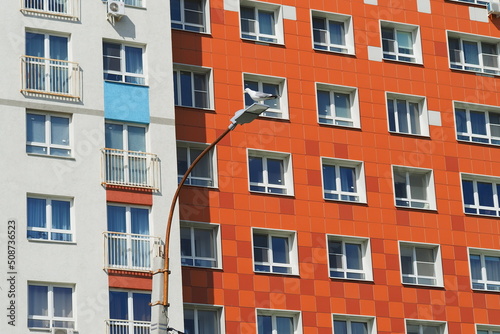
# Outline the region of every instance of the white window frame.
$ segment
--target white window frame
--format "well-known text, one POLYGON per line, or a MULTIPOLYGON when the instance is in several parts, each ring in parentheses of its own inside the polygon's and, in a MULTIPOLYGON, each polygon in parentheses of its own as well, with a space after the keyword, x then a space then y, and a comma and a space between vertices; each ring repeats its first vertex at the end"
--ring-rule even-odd
POLYGON ((496 281, 487 279, 487 271, 485 263, 485 256, 499 258, 500 260, 500 250, 488 249, 470 248, 469 246, 468 251, 469 264, 471 279, 471 289, 473 290, 495 292, 500 292, 500 280, 496 281), (481 264, 481 280, 474 280, 472 276, 472 265, 470 259, 471 255, 479 256, 481 264), (475 287, 473 283, 482 284, 484 288, 475 287), (494 285, 498 288, 494 289, 488 289, 488 285, 494 285))
POLYGON ((26 130, 26 147, 31 146, 45 148, 46 154, 37 153, 33 152, 27 152, 28 155, 47 156, 51 157, 66 158, 73 158, 73 144, 74 140, 73 135, 73 128, 72 115, 68 114, 62 114, 30 110, 26 110, 26 121, 29 114, 40 115, 45 116, 45 140, 43 143, 37 142, 32 142, 28 141, 27 134, 27 127, 26 130), (52 117, 65 118, 69 120, 68 129, 69 134, 68 137, 69 142, 68 145, 64 145, 54 144, 51 143, 51 131, 52 117), (69 150, 69 154, 67 156, 55 155, 51 154, 52 149, 58 149, 69 150))
POLYGON ((493 75, 497 76, 500 75, 500 38, 491 37, 459 32, 447 30, 447 42, 449 65, 450 69, 454 70, 465 71, 476 73, 483 73, 487 75, 493 75), (464 55, 463 45, 463 41, 477 43, 478 49, 478 56, 479 64, 466 63, 464 55), (484 55, 492 55, 487 53, 482 53, 482 42, 496 45, 496 59, 497 67, 491 67, 484 64, 484 55), (455 56, 460 58, 460 62, 453 62, 450 56, 451 52, 449 40, 451 38, 459 39, 460 48, 455 56))
POLYGON ((189 228, 190 232, 191 240, 191 251, 192 255, 188 257, 181 255, 181 260, 183 258, 187 258, 193 261, 193 265, 186 264, 182 264, 182 266, 193 267, 209 268, 222 269, 222 257, 221 246, 220 225, 218 224, 202 222, 186 221, 180 221, 180 228, 189 228), (208 230, 212 231, 212 235, 213 239, 211 240, 214 251, 214 258, 197 257, 195 253, 195 247, 194 230, 199 229, 208 230), (204 266, 196 265, 195 263, 196 259, 203 260, 215 261, 215 266, 204 266))
MULTIPOLYGON (((243 73, 243 87, 245 88, 248 86, 244 83, 248 81, 258 82, 258 88, 252 90, 263 91, 263 84, 270 84, 279 86, 278 90, 279 90, 278 94, 279 98, 274 100, 264 101, 263 103, 271 107, 266 110, 260 116, 264 117, 284 119, 289 119, 288 103, 287 82, 285 78, 276 77, 256 74, 250 73, 243 73), (277 102, 279 104, 279 108, 273 107, 277 102)), ((245 103, 245 107, 250 106, 245 103)), ((256 102, 252 100, 252 104, 256 102)), ((245 94, 245 98, 248 96, 245 94)))
POLYGON ((256 334, 261 334, 258 331, 258 316, 271 316, 272 318, 273 329, 272 333, 277 334, 276 323, 276 317, 285 317, 292 318, 293 322, 294 329, 293 334, 302 334, 302 319, 300 311, 288 310, 268 309, 260 308, 256 308, 255 314, 256 324, 256 334))
MULTIPOLYGON (((148 0, 117 0, 124 2, 126 7, 137 8, 146 8, 146 1, 148 0), (138 5, 132 4, 128 4, 127 1, 137 2, 140 4, 138 5)), ((109 0, 101 0, 105 2, 109 0)))
MULTIPOLYGON (((148 132, 149 130, 148 126, 137 123, 126 123, 118 122, 110 120, 105 120, 105 126, 109 124, 112 125, 118 125, 122 126, 122 140, 123 138, 122 146, 124 151, 131 151, 128 144, 129 144, 129 134, 128 127, 142 128, 146 131, 144 131, 145 146, 145 152, 148 152, 148 148, 149 144, 148 140, 149 138, 148 132)), ((106 128, 105 131, 106 133, 106 128)))
POLYGON ((224 307, 217 305, 198 304, 192 303, 183 303, 183 315, 185 310, 193 310, 195 315, 195 332, 191 334, 199 334, 197 316, 198 318, 198 311, 213 311, 217 313, 217 320, 218 330, 215 334, 220 334, 225 333, 224 307))
POLYGON ((500 326, 496 325, 482 324, 476 324, 476 334, 479 334, 479 331, 483 331, 488 333, 486 334, 492 334, 500 332, 500 326))
POLYGON ((103 74, 108 74, 121 76, 123 80, 116 80, 104 79, 105 81, 126 84, 142 86, 147 86, 148 84, 146 48, 146 45, 142 44, 138 44, 124 43, 120 41, 108 40, 106 39, 101 42, 103 43, 102 48, 103 59, 104 57, 104 44, 114 44, 120 46, 120 71, 108 70, 103 70, 103 74), (143 73, 139 74, 128 72, 126 72, 126 60, 125 47, 131 47, 143 50, 142 51, 142 69, 143 73), (126 76, 142 80, 142 83, 132 83, 126 82, 126 76))
POLYGON ((438 321, 423 320, 417 319, 410 319, 406 318, 405 321, 405 333, 408 333, 408 326, 410 325, 419 326, 419 334, 423 334, 422 327, 420 326, 426 326, 439 327, 440 334, 448 334, 447 323, 448 322, 438 321))
POLYGON ((322 172, 322 176, 323 198, 326 200, 339 201, 357 203, 366 203, 366 191, 365 180, 364 165, 362 161, 349 160, 325 157, 321 157, 322 172), (339 168, 342 167, 355 168, 355 178, 356 192, 346 192, 341 190, 341 180, 339 168), (324 186, 325 183, 324 166, 331 166, 335 167, 336 173, 336 190, 328 191, 329 194, 338 195, 338 199, 328 198, 326 195, 327 191, 324 186), (358 197, 358 200, 343 199, 342 196, 353 197, 358 197))
POLYGON ((345 127, 360 128, 360 121, 358 89, 354 87, 343 86, 330 84, 317 82, 316 85, 316 107, 318 118, 318 123, 324 125, 340 126, 345 127), (330 94, 330 108, 333 109, 335 108, 334 102, 332 103, 335 93, 348 94, 350 98, 350 107, 351 117, 347 118, 336 116, 334 111, 331 111, 332 116, 327 116, 321 117, 319 112, 318 95, 318 91, 328 91, 330 94), (349 122, 352 122, 352 125, 348 125, 349 122))
POLYGON ((500 146, 500 136, 496 136, 492 135, 491 126, 497 126, 500 130, 500 126, 490 122, 490 113, 500 114, 500 108, 493 106, 469 103, 454 101, 454 112, 455 116, 454 118, 457 141, 488 145, 500 146), (470 115, 471 112, 481 112, 485 113, 485 122, 486 134, 477 134, 473 133, 470 115), (457 109, 462 109, 465 111, 467 132, 458 132, 457 109))
POLYGON ((174 99, 177 100, 176 107, 190 108, 206 110, 213 110, 214 106, 214 93, 213 72, 212 68, 197 66, 188 65, 184 64, 174 63, 173 68, 174 73, 177 73, 177 82, 174 81, 174 88, 177 87, 177 92, 174 91, 174 99), (206 95, 207 93, 207 98, 205 102, 208 105, 205 107, 199 107, 195 106, 195 95, 196 91, 194 88, 194 84, 191 88, 191 98, 192 104, 191 106, 182 104, 182 87, 179 73, 182 72, 191 72, 191 83, 195 82, 193 76, 195 74, 205 76, 205 84, 207 88, 206 95), (177 93, 176 97, 175 95, 177 93))
POLYGON ((254 255, 252 256, 254 272, 279 275, 299 275, 297 236, 296 231, 270 229, 252 228, 252 250, 254 255), (288 256, 289 262, 288 264, 280 263, 276 263, 278 268, 287 268, 291 271, 288 273, 276 272, 271 268, 276 264, 273 260, 273 253, 271 241, 271 237, 288 238, 288 256), (260 234, 268 236, 268 262, 257 262, 255 259, 255 249, 254 234, 260 234), (256 270, 256 265, 269 266, 269 271, 260 270, 256 270))
MULTIPOLYGON (((54 328, 53 322, 58 321, 64 321, 73 323, 73 329, 77 328, 76 324, 77 314, 76 293, 76 289, 75 284, 61 283, 50 283, 34 281, 28 281, 27 288, 28 286, 28 291, 26 293, 28 294, 29 290, 29 286, 44 286, 48 287, 47 296, 47 302, 48 306, 47 311, 47 316, 33 315, 29 315, 29 305, 27 305, 27 313, 28 320, 36 320, 49 321, 49 327, 27 327, 33 329, 47 330, 48 329, 54 328), (53 292, 54 288, 68 288, 72 289, 71 299, 72 303, 72 317, 58 317, 54 315, 54 297, 53 292)), ((29 302, 29 295, 27 298, 29 302)), ((55 327, 58 328, 63 328, 61 327, 55 327)))
POLYGON ((392 167, 393 185, 395 202, 395 206, 398 207, 415 209, 424 210, 436 210, 437 208, 436 204, 433 169, 418 168, 416 167, 399 166, 393 165, 392 167), (423 180, 427 183, 426 190, 426 200, 417 199, 411 198, 411 193, 410 174, 417 175, 422 175, 426 178, 423 180), (397 171, 405 174, 406 180, 406 188, 407 198, 400 198, 396 197, 396 183, 395 172, 397 171), (398 204, 398 201, 404 201, 408 202, 408 205, 404 205, 398 204), (416 206, 419 202, 423 207, 416 206))
MULTIPOLYGON (((62 243, 76 243, 75 234, 75 230, 74 203, 74 199, 70 197, 54 196, 48 196, 28 193, 26 198, 41 199, 46 201, 46 228, 38 227, 32 227, 28 226, 28 222, 26 223, 27 227, 27 231, 31 231, 47 233, 48 236, 47 239, 39 238, 27 238, 28 240, 33 241, 41 242, 62 243), (70 208, 70 230, 65 230, 52 228, 53 221, 52 220, 52 200, 60 201, 69 202, 70 208), (52 233, 58 233, 67 234, 71 235, 71 241, 57 240, 51 239, 52 233)), ((27 202, 26 203, 27 207, 27 211, 29 210, 27 202)))
MULTIPOLYGON (((194 187, 216 188, 218 187, 217 162, 217 154, 216 147, 214 147, 203 157, 201 161, 205 159, 209 159, 211 170, 210 169, 211 179, 209 179, 202 177, 195 177, 192 175, 195 170, 202 166, 198 164, 191 172, 186 180, 185 185, 196 186, 194 187), (192 184, 193 180, 197 180, 211 182, 211 185, 202 185, 192 184)), ((187 141, 183 141, 177 140, 176 150, 181 147, 187 149, 187 156, 188 162, 187 168, 188 170, 193 161, 190 160, 190 149, 198 149, 203 151, 209 144, 194 142, 187 141)), ((180 182, 184 174, 181 174, 177 171, 178 182, 180 182)))
MULTIPOLYGON (((152 219, 152 206, 148 206, 131 204, 126 204, 114 202, 106 202, 106 211, 108 206, 121 207, 125 207, 125 216, 126 230, 125 234, 132 234, 131 223, 132 225, 131 218, 132 220, 131 210, 132 208, 139 209, 143 209, 148 210, 148 220, 149 228, 148 226, 149 234, 144 236, 153 236, 153 229, 154 225, 152 219)), ((113 231, 107 231, 110 232, 115 232, 113 231)), ((106 221, 108 218, 106 216, 106 221)), ((120 231, 116 233, 121 233, 120 231)), ((130 242, 129 240, 126 242, 130 242)), ((106 223, 107 225, 107 220, 106 223)))
POLYGON ((381 47, 384 60, 394 61, 408 63, 423 64, 422 47, 421 42, 420 27, 417 25, 406 24, 397 22, 387 21, 380 20, 380 25, 381 47), (384 50, 383 45, 382 28, 389 28, 394 30, 395 35, 397 31, 406 32, 410 32, 412 36, 413 45, 412 46, 413 54, 407 54, 396 51, 398 47, 397 44, 397 37, 393 40, 395 48, 393 52, 384 50), (393 58, 388 58, 388 56, 395 57, 393 58), (403 58, 412 58, 408 60, 403 58))
POLYGON ((241 0, 239 10, 240 34, 242 39, 266 44, 278 44, 283 45, 284 43, 283 15, 283 10, 282 6, 265 2, 257 1, 241 0), (241 14, 241 7, 250 7, 254 9, 254 12, 261 10, 275 13, 274 14, 274 35, 270 35, 259 32, 258 23, 258 19, 254 20, 256 24, 254 33, 248 32, 243 32, 241 24, 242 15, 241 14), (245 34, 256 38, 244 37, 245 34), (268 39, 275 39, 275 41, 271 41, 268 39))
POLYGON ((204 34, 210 34, 210 0, 201 0, 203 9, 202 15, 203 19, 203 24, 201 25, 196 24, 192 23, 186 23, 185 13, 187 11, 184 4, 185 0, 178 0, 180 8, 181 14, 181 20, 177 21, 171 20, 172 29, 204 34), (197 27, 194 29, 188 29, 185 27, 197 27), (199 31, 195 29, 199 27, 199 31))
POLYGON ((423 286, 444 287, 443 273, 442 266, 441 250, 439 244, 419 243, 403 241, 398 241, 399 262, 401 270, 401 283, 404 285, 423 286), (435 258, 433 263, 435 275, 434 277, 430 276, 419 275, 418 270, 418 264, 422 262, 422 264, 427 264, 431 262, 416 261, 416 249, 428 249, 433 250, 433 254, 435 258), (402 262, 401 258, 402 256, 402 247, 411 248, 412 250, 412 258, 413 274, 407 276, 415 279, 415 283, 409 282, 404 282, 404 278, 402 262), (419 278, 424 279, 434 279, 436 282, 436 284, 431 284, 419 283, 418 280, 419 278))
POLYGON ((497 185, 500 185, 500 177, 489 176, 465 173, 461 173, 462 201, 463 203, 464 213, 467 214, 491 217, 500 217, 500 195, 497 190, 497 185), (494 206, 481 206, 479 200, 479 195, 477 187, 477 182, 486 183, 491 183, 493 190, 493 196, 494 206), (463 185, 463 181, 469 181, 473 182, 474 200, 474 204, 465 204, 465 201, 463 185), (495 211, 495 215, 485 213, 481 213, 481 210, 488 211, 495 211), (471 212, 471 210, 475 210, 476 212, 471 212))
POLYGON ((488 5, 489 1, 475 0, 465 1, 467 0, 449 0, 449 1, 461 3, 463 4, 476 5, 488 7, 488 5))
POLYGON ((373 281, 373 275, 370 240, 369 238, 356 237, 350 236, 338 235, 326 234, 326 240, 328 259, 328 263, 329 277, 335 279, 355 280, 364 281, 373 281), (338 268, 339 273, 341 270, 344 274, 344 277, 331 276, 331 272, 332 268, 329 253, 330 255, 329 243, 332 239, 332 241, 337 241, 342 243, 342 268, 338 268), (345 243, 354 244, 358 244, 361 246, 362 260, 363 269, 359 270, 355 269, 348 269, 346 260, 345 243), (363 278, 357 278, 347 277, 348 273, 363 274, 366 276, 363 278))
POLYGON ((292 157, 290 153, 277 152, 251 149, 247 149, 247 168, 249 187, 249 192, 269 194, 284 196, 294 196, 292 157), (283 161, 284 185, 269 184, 267 174, 267 159, 274 159, 283 161), (257 157, 263 159, 263 183, 252 183, 250 180, 250 157, 257 157), (269 188, 283 189, 284 193, 277 193, 269 192, 269 188), (250 186, 264 187, 265 191, 252 190, 250 186))
POLYGON ((314 50, 355 55, 354 37, 354 33, 352 16, 343 14, 315 10, 311 10, 311 33, 313 45, 314 50), (316 18, 325 19, 328 23, 328 21, 332 21, 339 22, 344 24, 344 35, 345 45, 330 44, 329 40, 330 32, 328 28, 324 30, 325 38, 327 42, 325 43, 316 42, 314 39, 314 31, 316 30, 313 25, 313 19, 316 18), (324 48, 317 47, 318 44, 324 48))
MULTIPOLYGON (((347 314, 337 314, 333 313, 332 316, 332 322, 333 334, 340 334, 335 332, 334 328, 334 321, 346 321, 349 325, 352 322, 361 322, 366 323, 368 328, 367 333, 370 334, 376 334, 377 330, 376 317, 372 316, 357 315, 347 314)), ((349 326, 347 332, 347 333, 351 333, 349 326)))
POLYGON ((429 137, 429 126, 427 105, 426 98, 422 96, 411 95, 395 93, 391 92, 386 92, 386 104, 388 119, 388 126, 389 132, 401 134, 408 135, 422 136, 429 137), (400 131, 399 126, 399 122, 397 108, 397 104, 396 100, 402 100, 406 101, 406 105, 407 111, 406 120, 407 126, 410 131, 408 133, 400 131), (411 130, 411 125, 409 111, 409 103, 414 103, 418 104, 418 122, 420 129, 420 133, 413 133, 411 130), (393 114, 395 125, 395 130, 391 130, 390 124, 389 109, 389 99, 393 100, 394 116, 393 114))

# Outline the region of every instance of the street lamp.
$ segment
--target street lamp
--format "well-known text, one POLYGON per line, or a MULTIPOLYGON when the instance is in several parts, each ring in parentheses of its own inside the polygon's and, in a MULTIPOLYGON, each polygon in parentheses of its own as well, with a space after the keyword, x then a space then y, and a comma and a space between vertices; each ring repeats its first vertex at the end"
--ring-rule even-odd
POLYGON ((231 119, 231 123, 226 130, 207 147, 201 153, 192 163, 187 170, 179 183, 172 200, 167 223, 163 259, 159 258, 155 258, 153 262, 153 288, 152 295, 157 301, 151 304, 152 308, 152 314, 151 334, 167 333, 170 328, 168 327, 167 310, 169 305, 168 298, 168 287, 170 270, 169 257, 169 249, 172 221, 175 208, 181 189, 189 175, 199 161, 218 143, 231 131, 239 124, 244 124, 252 122, 255 119, 263 112, 269 108, 266 104, 255 103, 241 110, 238 110, 231 119), (163 291, 162 300, 160 300, 160 291, 163 291))

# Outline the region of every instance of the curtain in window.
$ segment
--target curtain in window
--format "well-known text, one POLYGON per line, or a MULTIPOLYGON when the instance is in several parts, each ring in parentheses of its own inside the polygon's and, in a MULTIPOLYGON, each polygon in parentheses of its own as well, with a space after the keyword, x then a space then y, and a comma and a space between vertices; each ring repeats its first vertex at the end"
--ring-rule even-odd
POLYGON ((208 229, 194 229, 195 247, 195 256, 198 257, 214 258, 213 239, 213 231, 208 229))
POLYGON ((341 190, 344 192, 356 192, 356 188, 355 181, 356 177, 355 168, 347 167, 340 167, 341 190))
POLYGON ((149 235, 149 210, 147 209, 136 208, 132 208, 130 209, 131 213, 131 233, 136 234, 149 235))
POLYGON ((397 100, 396 103, 397 107, 398 123, 398 132, 403 133, 409 133, 408 124, 408 114, 407 105, 405 100, 397 100))
MULTIPOLYGON (((52 227, 55 229, 67 230, 67 231, 71 230, 70 215, 70 201, 65 201, 51 200, 52 212, 52 227)), ((51 239, 54 240, 71 241, 71 234, 63 233, 52 233, 51 239)))
POLYGON ((348 334, 347 327, 347 322, 345 321, 338 320, 334 320, 334 333, 337 334, 348 334))
MULTIPOLYGON (((147 322, 151 321, 151 307, 149 304, 151 301, 151 294, 147 293, 133 293, 133 311, 134 315, 133 320, 136 321, 143 321, 147 322)), ((145 330, 144 333, 148 333, 145 330)))
POLYGON ((181 95, 181 105, 190 107, 193 106, 193 86, 192 73, 187 71, 181 71, 180 73, 181 95))
POLYGON ((67 61, 68 59, 68 47, 67 49, 68 42, 68 38, 64 37, 56 36, 51 36, 53 35, 49 36, 50 52, 50 58, 53 59, 59 60, 63 60, 67 61))
POLYGON ((286 317, 276 316, 276 325, 277 333, 280 334, 294 334, 293 318, 289 317, 286 317))
POLYGON ((368 328, 367 323, 363 322, 351 322, 351 334, 368 334, 368 328))
POLYGON ((197 311, 198 317, 198 333, 196 334, 216 334, 217 332, 217 312, 215 311, 203 310, 199 310, 197 311))
POLYGON ((422 174, 413 174, 411 172, 409 176, 411 196, 412 199, 423 200, 427 200, 427 180, 426 176, 422 174))
POLYGON ((28 285, 28 305, 29 315, 31 316, 35 315, 40 316, 48 316, 48 286, 28 285))
POLYGON ((467 125, 466 112, 464 109, 457 109, 459 108, 455 109, 455 117, 457 132, 466 133, 468 133, 467 129, 467 125))
POLYGON ((346 251, 346 255, 347 269, 354 269, 358 270, 362 269, 362 262, 361 245, 357 244, 346 243, 345 246, 346 251))
POLYGON ((108 205, 107 210, 107 217, 108 231, 118 232, 125 233, 127 232, 126 225, 126 208, 124 207, 114 206, 108 205))
POLYGON ((27 214, 28 224, 29 227, 35 227, 46 228, 46 200, 44 199, 32 198, 28 198, 27 202, 28 212, 27 214))
POLYGON ((45 58, 45 48, 44 43, 45 37, 43 34, 39 34, 27 32, 26 35, 26 55, 30 56, 37 57, 45 58))
POLYGON ((127 126, 128 132, 128 149, 131 151, 145 152, 146 150, 146 146, 145 135, 146 129, 143 127, 127 126))
POLYGON ((350 95, 348 94, 338 93, 334 93, 335 115, 335 116, 345 118, 351 118, 351 112, 350 95))
POLYGON ((284 237, 272 237, 272 246, 273 262, 276 263, 288 264, 290 263, 289 254, 289 245, 288 238, 284 237))
POLYGON ((413 134, 420 134, 420 129, 419 114, 419 107, 418 103, 409 102, 409 118, 411 130, 412 135, 413 134))
MULTIPOLYGON (((138 267, 150 267, 150 256, 151 242, 149 237, 132 236, 131 242, 132 262, 133 266, 138 267)), ((149 235, 149 210, 145 209, 135 208, 130 208, 131 216, 131 233, 136 234, 145 235, 149 235)))
POLYGON ((258 315, 258 334, 268 334, 273 332, 272 323, 272 317, 270 316, 258 315))
POLYGON ((266 11, 260 10, 258 12, 259 29, 259 33, 264 34, 271 35, 275 35, 274 28, 274 13, 270 11, 266 11))
POLYGON ((473 134, 486 135, 486 116, 484 112, 474 111, 470 111, 470 119, 472 131, 473 134))
POLYGON ((109 291, 109 309, 110 319, 121 320, 129 320, 128 309, 128 293, 120 291, 109 291))
POLYGON ((345 45, 345 37, 344 24, 343 22, 329 21, 328 20, 329 26, 330 38, 330 42, 331 44, 340 45, 345 45))
POLYGON ((500 257, 485 256, 485 263, 487 278, 488 281, 493 281, 500 282, 500 257))
POLYGON ((143 52, 142 48, 131 47, 129 46, 125 46, 126 73, 141 74, 143 74, 143 61, 142 56, 143 58, 143 52))
POLYGON ((324 190, 331 191, 335 191, 336 189, 336 171, 335 166, 323 165, 323 184, 324 190))
POLYGON ((461 41, 457 38, 450 38, 452 37, 448 38, 449 54, 451 64, 452 63, 461 63, 460 42, 461 41))
POLYGON ((58 287, 53 287, 54 310, 54 316, 59 317, 73 317, 72 306, 72 288, 58 287))

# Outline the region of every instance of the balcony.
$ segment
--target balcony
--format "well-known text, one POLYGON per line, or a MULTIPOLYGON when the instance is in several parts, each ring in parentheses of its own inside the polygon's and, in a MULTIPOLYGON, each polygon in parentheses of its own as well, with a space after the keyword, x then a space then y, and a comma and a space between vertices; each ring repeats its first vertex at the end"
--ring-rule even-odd
POLYGON ((130 321, 126 320, 117 320, 109 319, 111 320, 106 320, 107 334, 131 334, 129 333, 138 334, 150 334, 151 322, 130 321))
POLYGON ((133 151, 128 151, 116 149, 105 148, 101 150, 102 152, 102 184, 129 187, 144 188, 146 189, 159 190, 160 184, 160 161, 156 154, 133 151))
MULTIPOLYGON (((105 260, 105 269, 132 271, 137 271, 148 272, 152 270, 152 258, 159 256, 161 247, 161 238, 147 235, 113 232, 104 232, 105 260)), ((120 332, 112 332, 115 333, 122 333, 120 332)))
POLYGON ((77 19, 79 15, 79 0, 21 0, 21 10, 23 13, 35 15, 42 15, 53 16, 65 19, 77 19))
POLYGON ((61 60, 44 58, 29 56, 21 56, 22 86, 21 91, 26 94, 37 95, 41 95, 75 99, 80 99, 81 95, 81 71, 78 63, 61 60))

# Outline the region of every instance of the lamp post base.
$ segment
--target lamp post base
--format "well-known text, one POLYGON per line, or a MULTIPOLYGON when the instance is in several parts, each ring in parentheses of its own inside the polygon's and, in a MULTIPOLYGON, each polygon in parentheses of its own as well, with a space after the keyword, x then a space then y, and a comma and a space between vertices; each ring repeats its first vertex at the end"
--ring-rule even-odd
POLYGON ((163 297, 163 289, 164 275, 168 275, 163 270, 164 261, 162 257, 155 257, 153 260, 153 268, 152 297, 151 320, 151 334, 168 334, 168 307, 165 306, 159 303, 163 297))

